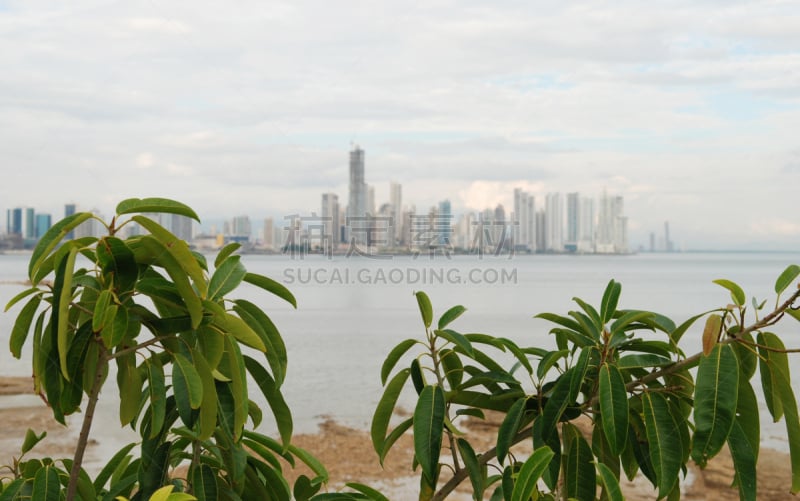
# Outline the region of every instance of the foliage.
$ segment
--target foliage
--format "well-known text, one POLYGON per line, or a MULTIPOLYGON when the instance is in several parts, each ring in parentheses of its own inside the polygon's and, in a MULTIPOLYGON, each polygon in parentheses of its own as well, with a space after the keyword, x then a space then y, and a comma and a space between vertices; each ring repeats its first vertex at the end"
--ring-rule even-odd
POLYGON ((67 415, 82 411, 84 420, 73 460, 22 459, 39 438, 30 431, 19 457, 11 467, 11 481, 2 484, 0 499, 107 499, 158 500, 265 499, 288 500, 293 493, 282 473, 279 457, 293 466, 297 458, 317 472, 314 479, 303 478, 303 493, 314 494, 328 478, 324 467, 307 452, 291 445, 292 417, 280 390, 286 375, 286 352, 281 336, 267 315, 252 302, 227 297, 245 281, 296 305, 293 295, 276 281, 247 272, 232 244, 220 250, 211 273, 205 258, 155 221, 151 214, 174 214, 197 219, 197 215, 187 206, 168 199, 129 199, 118 204, 115 217, 109 224, 88 213, 77 213, 59 222, 40 240, 31 257, 28 272, 32 287, 13 298, 5 309, 25 300, 10 337, 10 350, 19 359, 24 343, 32 344, 34 390, 46 400, 56 420, 63 424, 67 415), (112 364, 116 370, 120 424, 137 430, 142 440, 121 449, 92 481, 81 466, 101 388, 106 383, 112 364), (264 418, 263 410, 249 398, 248 373, 268 403, 280 435, 277 440, 248 429, 248 420, 254 429, 264 418), (107 236, 61 240, 81 224, 94 218, 107 229, 107 236), (118 236, 125 226, 141 229, 124 240, 118 236), (266 366, 253 357, 262 355, 266 366))
POLYGON ((597 308, 576 297, 577 309, 564 314, 543 313, 536 316, 554 324, 555 350, 519 346, 507 338, 454 331, 449 325, 466 310, 460 305, 447 310, 435 323, 431 301, 423 291, 416 294, 425 334, 421 340, 407 339, 397 345, 386 358, 380 375, 385 388, 372 420, 371 439, 381 463, 402 433, 413 430, 416 467, 420 469, 421 499, 443 499, 460 483, 469 480, 476 501, 491 493, 491 500, 564 499, 623 499, 619 480, 641 474, 651 482, 659 498, 680 499, 679 479, 691 459, 702 468, 727 444, 736 468, 734 483, 742 500, 757 499, 756 469, 759 447, 759 410, 752 384, 757 371, 772 419, 785 420, 792 465, 792 493, 800 492, 800 427, 795 396, 790 383, 787 350, 779 336, 767 330, 788 315, 798 318, 798 289, 781 304, 780 297, 797 279, 800 267, 792 264, 776 279, 776 307, 765 316, 761 313, 766 303, 753 301, 751 310, 741 287, 727 279, 714 281, 729 291, 733 304, 692 317, 679 325, 658 313, 618 308, 622 286, 611 279, 597 308), (458 426, 465 417, 483 419, 489 410, 502 416, 494 448, 478 453, 458 426), (394 408, 404 387, 413 387, 418 396, 413 416, 389 429, 394 408), (687 357, 680 347, 684 333, 704 316, 703 352, 687 357), (534 451, 529 457, 517 457, 511 447, 526 440, 534 451), (412 359, 407 367, 396 368, 404 357, 412 359), (442 448, 448 451, 448 461, 441 461, 442 448), (746 321, 750 312, 755 316, 749 326, 746 321))
MULTIPOLYGON (((88 213, 75 214, 56 224, 41 240, 32 255, 28 272, 32 286, 11 300, 6 310, 23 301, 10 337, 10 350, 18 359, 27 342, 31 347, 35 391, 47 401, 57 422, 81 410, 84 419, 73 459, 27 459, 28 452, 45 436, 29 431, 0 488, 0 501, 23 499, 140 500, 299 500, 388 499, 376 489, 358 481, 346 484, 348 491, 320 493, 328 472, 310 453, 291 444, 292 415, 281 393, 287 366, 286 348, 274 324, 256 304, 228 296, 246 282, 296 305, 293 295, 276 281, 247 272, 234 244, 221 249, 210 269, 205 259, 146 214, 174 214, 198 219, 188 206, 166 199, 132 199, 121 202, 109 224, 88 213), (115 368, 120 424, 137 430, 142 440, 123 447, 92 480, 81 465, 100 391, 115 368), (255 432, 265 412, 248 397, 254 387, 265 397, 279 434, 277 439, 255 432), (106 227, 107 236, 63 240, 78 226, 94 218, 106 227), (310 466, 315 478, 300 476, 291 488, 280 465, 298 460, 310 466), (124 227, 140 229, 124 239, 118 236, 124 227)), ((505 337, 455 331, 451 326, 467 311, 461 305, 450 308, 435 321, 432 303, 424 292, 415 293, 425 335, 400 342, 386 357, 380 375, 384 390, 371 421, 371 439, 381 465, 402 434, 413 433, 414 469, 420 472, 420 499, 445 499, 460 483, 469 483, 475 500, 623 499, 619 479, 642 475, 651 482, 659 498, 680 499, 679 481, 690 460, 703 467, 727 445, 737 468, 734 484, 743 500, 757 499, 756 470, 760 440, 759 408, 753 384, 760 383, 771 418, 785 421, 791 457, 793 494, 800 491, 800 422, 788 364, 789 350, 770 327, 789 316, 798 319, 799 288, 780 301, 800 275, 800 267, 792 264, 775 281, 775 307, 765 313, 766 301, 748 304, 742 287, 726 279, 714 281, 730 293, 731 304, 690 318, 679 325, 658 313, 620 308, 621 285, 611 279, 597 307, 575 297, 576 309, 565 314, 543 313, 536 316, 553 324, 554 349, 521 346, 505 337), (488 412, 502 416, 494 446, 482 452, 463 430, 465 419, 486 419, 488 412), (413 415, 392 426, 394 410, 403 390, 417 393, 413 415), (702 318, 702 351, 687 357, 683 335, 702 318), (527 457, 515 446, 525 440, 533 451, 527 457)))

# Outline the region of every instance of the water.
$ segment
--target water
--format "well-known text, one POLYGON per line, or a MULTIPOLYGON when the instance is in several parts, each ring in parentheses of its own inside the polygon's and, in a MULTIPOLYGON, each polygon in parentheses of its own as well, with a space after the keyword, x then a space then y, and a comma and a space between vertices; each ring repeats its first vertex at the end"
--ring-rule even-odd
MULTIPOLYGON (((552 325, 532 316, 545 311, 564 314, 575 307, 571 297, 577 296, 597 305, 609 278, 622 282, 621 308, 657 310, 679 323, 692 315, 731 303, 728 292, 711 282, 720 277, 739 282, 749 297, 773 298, 774 280, 788 264, 800 262, 797 253, 683 253, 621 256, 522 256, 479 259, 473 256, 456 256, 452 259, 402 256, 387 260, 308 257, 302 260, 281 256, 245 255, 243 261, 248 270, 285 282, 297 298, 298 309, 257 288, 246 286, 231 296, 251 300, 268 313, 284 337, 289 355, 289 370, 283 392, 293 412, 296 432, 315 431, 317 423, 326 416, 353 427, 367 429, 381 392, 380 367, 387 352, 401 340, 424 333, 413 291, 425 290, 431 298, 436 317, 455 304, 463 304, 468 310, 452 327, 462 332, 483 332, 512 339, 522 346, 553 347, 553 340, 547 333, 552 325), (407 271, 424 269, 444 275, 444 283, 423 283, 422 277, 407 271), (494 274, 516 276, 516 283, 486 283, 494 274), (450 283, 447 276, 469 280, 471 274, 483 283, 450 283), (345 283, 345 277, 356 283, 345 283)), ((0 255, 0 301, 4 304, 25 286, 12 282, 25 280, 28 255, 0 255)), ((13 359, 4 347, 19 305, 0 317, 0 375, 30 375, 29 354, 24 354, 21 362, 13 359)), ((117 431, 115 391, 109 386, 105 390, 96 432, 110 440, 122 440, 117 431)), ((699 351, 702 322, 686 333, 684 350, 689 354, 699 351)), ((782 446, 783 424, 764 429, 765 445, 782 446)), ((798 324, 789 318, 781 332, 797 332, 798 324)), ((401 405, 412 408, 412 395, 402 396, 401 405)), ((799 389, 800 374, 795 373, 792 381, 799 389)), ((270 431, 273 423, 265 422, 264 429, 270 431)))

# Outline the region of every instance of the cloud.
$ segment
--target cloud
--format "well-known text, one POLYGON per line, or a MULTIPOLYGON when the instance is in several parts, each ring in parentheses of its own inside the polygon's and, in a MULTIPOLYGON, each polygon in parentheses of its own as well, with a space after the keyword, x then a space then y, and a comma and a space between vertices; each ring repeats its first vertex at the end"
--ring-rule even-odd
MULTIPOLYGON (((767 219, 774 213, 788 213, 796 195, 782 176, 800 173, 798 158, 781 153, 796 148, 795 132, 800 124, 800 31, 795 29, 799 15, 791 2, 735 2, 679 0, 665 4, 629 0, 540 4, 517 2, 493 4, 447 0, 418 4, 288 1, 242 3, 236 7, 185 2, 104 4, 81 0, 60 4, 6 2, 0 14, 0 68, 0 124, 3 161, 19 175, 0 186, 0 200, 9 206, 32 205, 60 213, 63 199, 84 199, 87 205, 109 203, 117 196, 145 196, 154 191, 186 200, 202 211, 235 213, 317 209, 321 192, 334 191, 347 198, 347 151, 352 140, 367 150, 367 179, 385 199, 389 179, 404 184, 404 200, 421 208, 450 197, 456 210, 480 210, 502 202, 508 210, 514 186, 525 186, 536 194, 577 191, 594 197, 603 189, 625 196, 633 238, 666 221, 700 239, 720 235, 719 220, 729 217, 767 219)), ((797 238, 775 226, 774 231, 793 243, 797 238)))

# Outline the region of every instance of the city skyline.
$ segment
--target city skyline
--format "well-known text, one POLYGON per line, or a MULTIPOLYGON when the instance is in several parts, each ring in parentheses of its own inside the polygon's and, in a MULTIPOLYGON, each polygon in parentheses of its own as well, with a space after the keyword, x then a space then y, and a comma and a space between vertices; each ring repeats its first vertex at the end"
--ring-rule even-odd
POLYGON ((352 142, 368 149, 374 200, 389 200, 389 182, 399 182, 420 206, 431 207, 447 196, 454 214, 501 204, 510 211, 515 187, 544 202, 547 193, 618 193, 625 198, 630 243, 648 248, 650 232, 659 233, 668 219, 675 244, 686 249, 800 249, 800 224, 795 216, 796 186, 800 185, 800 149, 794 133, 800 120, 800 11, 793 2, 670 1, 656 4, 627 1, 480 4, 448 1, 411 7, 387 2, 320 4, 300 1, 239 5, 235 8, 177 1, 166 4, 109 4, 80 0, 59 5, 0 0, 1 66, 0 157, 7 175, 0 187, 0 207, 33 206, 57 219, 68 200, 107 214, 124 198, 158 196, 178 199, 196 209, 204 221, 219 221, 246 213, 254 221, 317 208, 321 192, 347 193, 348 180, 342 154, 352 142))
MULTIPOLYGON (((197 227, 186 217, 171 215, 150 215, 181 238, 205 248, 218 248, 231 241, 273 250, 288 246, 314 246, 323 253, 338 252, 347 247, 349 252, 356 247, 417 250, 439 248, 446 253, 453 249, 475 249, 476 242, 482 242, 481 251, 492 248, 525 253, 627 253, 634 249, 629 246, 627 223, 622 195, 608 196, 605 189, 599 199, 599 212, 595 213, 595 200, 577 192, 567 193, 565 200, 559 192, 547 193, 543 207, 538 209, 533 195, 518 188, 513 189, 514 206, 508 215, 502 204, 479 211, 453 214, 450 199, 446 198, 426 210, 419 211, 414 203, 402 205, 402 185, 394 180, 389 183, 389 199, 377 209, 373 185, 367 183, 365 150, 354 144, 349 152, 347 206, 340 206, 338 193, 322 192, 320 209, 285 216, 283 225, 276 225, 273 218, 265 218, 261 231, 256 230, 248 215, 240 215, 224 221, 219 229, 213 226, 210 232, 197 227)), ((7 209, 6 235, 21 237, 17 243, 3 242, 4 247, 31 246, 51 225, 51 214, 38 214, 33 207, 7 209)), ((640 244, 636 250, 675 251, 669 238, 668 225, 665 221, 665 235, 656 248, 652 232, 649 247, 640 244)), ((105 232, 93 218, 75 229, 75 234, 101 237, 105 232)), ((76 213, 76 203, 64 204, 64 216, 76 213)), ((128 235, 141 231, 136 224, 125 230, 128 235)), ((102 214, 94 208, 93 213, 102 218, 102 214)))

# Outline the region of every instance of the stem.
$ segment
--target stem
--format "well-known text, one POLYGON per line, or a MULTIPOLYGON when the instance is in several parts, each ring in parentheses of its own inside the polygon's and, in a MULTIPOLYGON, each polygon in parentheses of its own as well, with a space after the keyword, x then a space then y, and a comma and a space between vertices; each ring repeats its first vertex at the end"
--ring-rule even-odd
POLYGON ((77 489, 77 484, 85 451, 87 444, 97 402, 98 402, 100 390, 103 383, 103 370, 107 365, 108 360, 105 355, 105 350, 100 342, 100 353, 97 368, 92 386, 87 403, 83 421, 77 444, 69 479, 68 488, 66 495, 66 501, 73 501, 75 497, 77 489))

